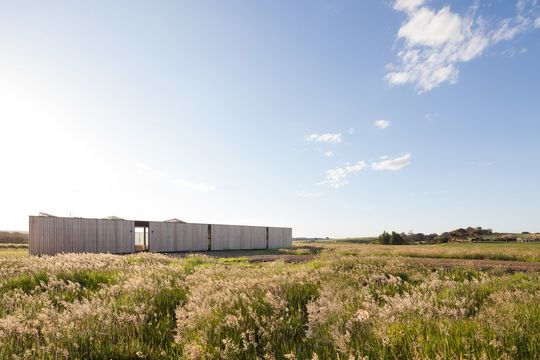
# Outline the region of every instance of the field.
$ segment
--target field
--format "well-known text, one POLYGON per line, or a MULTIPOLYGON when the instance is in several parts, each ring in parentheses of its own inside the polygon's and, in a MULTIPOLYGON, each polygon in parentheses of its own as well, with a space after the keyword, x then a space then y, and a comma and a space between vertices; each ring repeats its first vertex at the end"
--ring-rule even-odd
POLYGON ((69 358, 158 359, 162 358, 211 359, 378 359, 527 359, 540 358, 540 243, 422 245, 416 246, 384 246, 341 241, 295 242, 293 249, 234 252, 172 256, 146 253, 126 256, 104 255, 62 255, 54 257, 28 257, 26 249, 0 249, 0 358, 54 359, 69 358))
POLYGON ((327 253, 331 251, 341 254, 401 257, 428 258, 444 258, 467 259, 540 262, 540 243, 536 242, 524 243, 452 243, 433 245, 412 245, 402 246, 380 245, 371 244, 367 245, 362 245, 345 241, 319 241, 321 242, 301 243, 297 243, 296 250, 303 247, 311 249, 315 252, 323 250, 327 253))

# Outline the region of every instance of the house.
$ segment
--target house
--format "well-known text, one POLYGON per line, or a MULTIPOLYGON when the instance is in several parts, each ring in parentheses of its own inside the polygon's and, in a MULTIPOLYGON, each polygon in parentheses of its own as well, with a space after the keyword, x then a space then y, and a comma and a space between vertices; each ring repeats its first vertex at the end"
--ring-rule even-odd
POLYGON ((280 227, 210 224, 187 223, 177 219, 162 221, 125 220, 116 216, 103 219, 63 217, 57 217, 42 213, 38 216, 29 216, 29 250, 31 255, 52 255, 60 253, 106 253, 125 254, 143 251, 164 253, 171 252, 258 249, 284 248, 292 246, 292 228, 280 227))

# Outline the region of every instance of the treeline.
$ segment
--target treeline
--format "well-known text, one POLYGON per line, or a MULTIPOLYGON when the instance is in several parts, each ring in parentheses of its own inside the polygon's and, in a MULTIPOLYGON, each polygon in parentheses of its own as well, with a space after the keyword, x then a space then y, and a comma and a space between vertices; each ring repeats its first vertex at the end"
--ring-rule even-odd
POLYGON ((16 232, 0 231, 0 244, 28 244, 28 233, 16 232))
POLYGON ((462 228, 439 234, 434 233, 430 234, 416 233, 411 232, 407 233, 397 233, 393 231, 389 233, 385 231, 377 238, 377 243, 387 245, 398 245, 421 244, 428 244, 445 243, 457 241, 473 241, 483 236, 490 235, 493 233, 491 229, 483 229, 480 227, 469 227, 467 228, 462 228))
POLYGON ((482 229, 482 227, 469 227, 465 228, 461 228, 448 232, 443 233, 439 235, 441 242, 461 241, 468 240, 472 240, 480 238, 484 236, 492 235, 493 233, 492 229, 482 229))

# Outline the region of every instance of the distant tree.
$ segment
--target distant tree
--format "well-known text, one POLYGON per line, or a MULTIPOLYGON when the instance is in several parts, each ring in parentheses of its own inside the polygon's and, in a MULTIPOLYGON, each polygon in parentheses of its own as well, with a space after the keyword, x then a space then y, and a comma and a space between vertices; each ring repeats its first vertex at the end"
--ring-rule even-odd
POLYGON ((393 231, 389 233, 385 231, 378 237, 378 242, 379 244, 390 245, 403 245, 405 244, 405 240, 402 234, 397 233, 393 231))
POLYGON ((469 227, 465 228, 461 228, 446 232, 439 235, 435 233, 429 234, 415 233, 411 230, 407 233, 401 233, 399 234, 393 231, 389 233, 385 231, 378 238, 376 242, 381 244, 396 245, 402 245, 423 243, 427 244, 442 243, 446 243, 456 241, 482 241, 484 236, 493 234, 492 229, 482 229, 482 227, 469 227))
POLYGON ((396 245, 404 245, 404 239, 402 235, 393 231, 391 235, 391 244, 396 245))
POLYGON ((399 233, 399 235, 401 239, 402 243, 401 245, 404 245, 409 243, 409 239, 407 234, 403 232, 401 233, 399 233))
POLYGON ((21 244, 26 243, 27 245, 28 241, 28 233, 14 232, 0 231, 0 243, 21 244))
POLYGON ((409 244, 420 243, 428 242, 426 240, 426 235, 425 235, 422 233, 416 233, 418 234, 413 234, 413 237, 409 240, 409 244))
POLYGON ((450 238, 450 234, 448 232, 444 232, 436 237, 435 240, 436 243, 448 243, 450 238))
POLYGON ((388 245, 392 243, 390 243, 391 239, 391 235, 388 232, 384 231, 378 238, 378 242, 379 244, 388 245))
POLYGON ((438 236, 436 233, 431 233, 433 234, 426 235, 426 242, 427 244, 431 244, 435 243, 438 236))

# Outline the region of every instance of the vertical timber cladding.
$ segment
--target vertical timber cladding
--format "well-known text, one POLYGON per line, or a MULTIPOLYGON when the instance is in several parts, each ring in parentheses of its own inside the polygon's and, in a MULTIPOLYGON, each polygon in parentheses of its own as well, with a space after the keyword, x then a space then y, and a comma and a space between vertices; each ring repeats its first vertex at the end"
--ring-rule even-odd
POLYGON ((292 228, 288 228, 268 227, 268 248, 283 248, 292 246, 292 228))
POLYGON ((42 217, 29 216, 29 251, 30 255, 38 255, 44 253, 44 247, 43 243, 47 240, 45 238, 46 234, 45 227, 45 222, 41 220, 44 218, 42 217))
POLYGON ((69 238, 70 238, 73 245, 72 250, 73 252, 90 253, 96 253, 97 251, 96 247, 97 235, 97 219, 85 219, 73 218, 75 219, 68 219, 71 224, 70 234, 69 238))
MULTIPOLYGON (((119 220, 97 219, 95 220, 96 227, 95 250, 90 252, 103 253, 132 253, 135 251, 134 244, 134 221, 119 220)), ((88 223, 86 230, 91 237, 92 234, 92 223, 88 223)), ((83 219, 86 221, 92 221, 92 219, 83 219)))
POLYGON ((53 255, 59 253, 134 253, 134 222, 132 221, 53 217, 31 216, 29 222, 29 246, 30 254, 35 255, 53 255))
POLYGON ((149 252, 165 252, 188 251, 203 251, 208 249, 208 224, 202 224, 172 223, 164 222, 149 222, 149 252))
POLYGON ((69 223, 65 223, 63 218, 44 217, 36 216, 31 216, 29 219, 29 251, 31 255, 53 255, 62 252, 67 252, 74 247, 66 242, 70 237, 70 232, 69 223))
POLYGON ((254 226, 228 225, 213 225, 211 227, 211 250, 229 250, 252 249, 266 249, 266 227, 254 226))

